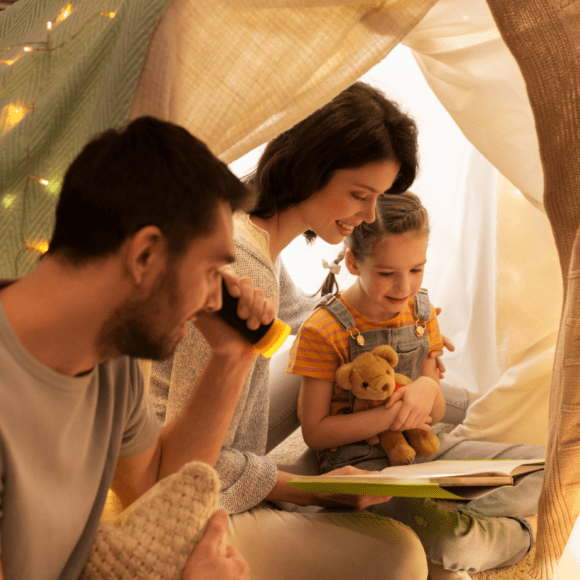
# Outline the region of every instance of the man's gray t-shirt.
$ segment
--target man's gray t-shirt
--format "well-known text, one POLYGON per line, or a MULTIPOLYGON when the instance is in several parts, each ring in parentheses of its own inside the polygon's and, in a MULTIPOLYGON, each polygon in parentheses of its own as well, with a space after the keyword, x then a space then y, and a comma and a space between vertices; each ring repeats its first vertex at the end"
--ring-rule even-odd
POLYGON ((87 374, 76 377, 65 376, 44 366, 27 352, 15 336, 0 302, 0 559, 5 580, 77 580, 89 555, 118 457, 135 455, 148 449, 158 439, 160 426, 144 389, 143 379, 137 361, 122 356, 97 366, 87 374))

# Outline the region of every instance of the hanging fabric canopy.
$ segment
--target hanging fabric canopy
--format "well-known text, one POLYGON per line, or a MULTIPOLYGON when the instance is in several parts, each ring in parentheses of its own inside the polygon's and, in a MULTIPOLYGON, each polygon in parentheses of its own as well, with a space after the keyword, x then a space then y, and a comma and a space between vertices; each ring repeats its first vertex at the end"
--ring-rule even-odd
MULTIPOLYGON (((560 263, 563 301, 550 394, 548 455, 546 481, 540 504, 540 519, 535 578, 551 578, 580 509, 577 498, 580 487, 575 467, 580 430, 579 357, 580 193, 579 101, 580 8, 576 2, 556 0, 496 0, 464 2, 441 0, 183 0, 102 0, 97 8, 91 0, 21 0, 0 14, 0 248, 0 276, 20 275, 30 271, 51 237, 53 212, 62 174, 91 135, 147 113, 184 125, 228 163, 294 124, 340 92, 382 59, 401 41, 411 47, 430 85, 466 136, 535 207, 547 212, 560 263), (490 9, 498 28, 490 28, 490 9), (493 66, 502 53, 502 67, 493 66), (505 61, 506 45, 513 56, 505 61)), ((550 320, 544 320, 534 338, 510 348, 502 379, 505 388, 516 365, 532 376, 551 365, 550 320)), ((482 428, 485 413, 498 404, 491 391, 472 411, 462 429, 502 437, 500 432, 482 428)), ((535 257, 527 252, 520 257, 522 263, 535 257)))

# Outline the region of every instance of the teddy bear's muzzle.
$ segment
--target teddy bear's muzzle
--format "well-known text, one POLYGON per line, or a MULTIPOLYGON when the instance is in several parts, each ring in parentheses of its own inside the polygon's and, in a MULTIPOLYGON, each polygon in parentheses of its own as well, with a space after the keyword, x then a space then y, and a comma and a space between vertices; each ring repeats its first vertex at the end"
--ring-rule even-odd
POLYGON ((387 398, 391 393, 391 386, 387 380, 386 382, 384 376, 374 378, 370 381, 364 381, 361 383, 364 390, 364 398, 372 400, 382 400, 387 398))

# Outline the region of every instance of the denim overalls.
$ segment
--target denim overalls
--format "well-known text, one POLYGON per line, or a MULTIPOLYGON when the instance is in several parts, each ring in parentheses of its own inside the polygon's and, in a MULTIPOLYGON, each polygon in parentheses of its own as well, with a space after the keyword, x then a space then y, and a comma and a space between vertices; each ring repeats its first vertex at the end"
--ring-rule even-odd
MULTIPOLYGON (((425 323, 429 320, 431 309, 429 297, 425 289, 420 289, 415 298, 415 324, 399 328, 387 328, 360 332, 356 329, 354 320, 344 305, 333 296, 326 297, 319 305, 329 311, 344 329, 350 331, 350 361, 365 352, 371 351, 378 346, 388 344, 397 352, 399 360, 394 372, 403 374, 415 381, 420 375, 422 366, 429 352, 430 345, 425 323)), ((320 450, 316 452, 321 473, 325 473, 334 469, 348 465, 352 465, 372 459, 379 459, 376 470, 390 466, 385 452, 378 446, 372 446, 362 441, 339 447, 336 451, 320 450)), ((354 398, 351 392, 351 411, 354 398)))

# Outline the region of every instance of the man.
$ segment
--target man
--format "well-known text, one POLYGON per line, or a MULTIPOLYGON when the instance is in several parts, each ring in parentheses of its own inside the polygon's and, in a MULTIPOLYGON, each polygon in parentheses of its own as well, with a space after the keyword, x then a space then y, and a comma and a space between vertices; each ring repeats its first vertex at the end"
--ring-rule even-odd
MULTIPOLYGON (((233 260, 232 212, 252 202, 247 189, 206 147, 181 127, 147 117, 135 120, 122 131, 109 130, 89 143, 74 161, 65 176, 57 209, 54 234, 48 251, 30 275, 0 284, 0 580, 31 580, 78 579, 92 547, 107 491, 111 485, 126 506, 160 480, 191 460, 215 463, 246 375, 255 356, 238 335, 210 313, 220 308, 222 275, 231 294, 240 298, 238 311, 252 329, 273 319, 275 306, 245 278, 241 280, 223 269, 233 260), (184 414, 161 430, 148 399, 136 357, 161 358, 168 356, 185 333, 187 320, 194 322, 213 349, 203 376, 184 414)), ((246 580, 249 568, 239 552, 231 547, 223 557, 219 548, 228 521, 224 513, 218 511, 188 561, 182 579, 246 580)))

